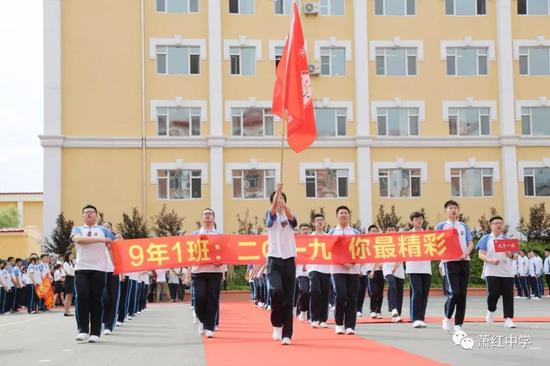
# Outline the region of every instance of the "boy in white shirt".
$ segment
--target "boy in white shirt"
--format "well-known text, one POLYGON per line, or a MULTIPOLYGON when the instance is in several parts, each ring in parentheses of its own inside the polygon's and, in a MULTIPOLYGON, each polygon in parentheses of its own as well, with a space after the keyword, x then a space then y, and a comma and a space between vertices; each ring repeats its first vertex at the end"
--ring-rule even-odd
MULTIPOLYGON (((401 315, 403 300, 404 274, 403 262, 384 262, 382 268, 384 277, 388 285, 388 307, 392 314, 392 322, 402 322, 401 315)), ((397 232, 397 227, 393 225, 386 226, 386 232, 390 233, 397 232)))
MULTIPOLYGON (((307 266, 303 264, 298 264, 296 267, 296 279, 298 288, 297 307, 296 311, 297 311, 299 321, 303 322, 307 320, 308 316, 310 297, 309 280, 308 275, 307 266)), ((311 232, 311 227, 307 223, 303 223, 299 225, 300 235, 309 235, 311 232)))
POLYGON ((529 275, 532 288, 534 296, 534 300, 541 300, 543 290, 541 285, 540 278, 543 272, 543 264, 541 259, 538 255, 538 251, 532 249, 529 253, 529 275))
POLYGON ((524 250, 519 250, 519 256, 517 257, 518 269, 518 277, 521 290, 520 299, 531 299, 528 279, 529 267, 529 260, 524 250))
POLYGON ((514 278, 514 271, 512 265, 512 260, 514 257, 514 253, 508 252, 496 252, 494 242, 495 239, 507 239, 503 232, 504 220, 499 216, 494 216, 489 221, 491 229, 491 233, 483 236, 478 242, 477 247, 479 250, 478 256, 484 263, 481 277, 486 280, 488 293, 487 303, 488 307, 486 318, 486 323, 493 323, 498 300, 501 295, 503 299, 503 313, 505 320, 504 325, 507 329, 516 327, 512 320, 514 313, 514 294, 513 290, 514 278))
MULTIPOLYGON (((312 326, 314 328, 327 328, 328 311, 331 282, 330 265, 326 264, 316 264, 314 265, 308 265, 307 267, 310 283, 311 295, 310 302, 312 326)), ((310 235, 326 235, 324 229, 326 224, 324 215, 320 213, 314 214, 314 221, 315 231, 310 235)))
POLYGON ((545 248, 544 253, 545 251, 544 270, 543 270, 546 280, 546 281, 548 288, 548 295, 544 296, 547 298, 550 298, 550 248, 545 248))
MULTIPOLYGON (((348 263, 346 264, 331 264, 331 272, 334 280, 336 292, 335 309, 335 318, 336 326, 335 330, 336 334, 344 334, 351 335, 355 334, 355 329, 357 313, 357 300, 359 289, 359 284, 360 264, 348 263)), ((338 226, 330 231, 328 235, 357 235, 361 233, 350 226, 350 209, 346 206, 339 206, 336 210, 338 222, 338 226)))

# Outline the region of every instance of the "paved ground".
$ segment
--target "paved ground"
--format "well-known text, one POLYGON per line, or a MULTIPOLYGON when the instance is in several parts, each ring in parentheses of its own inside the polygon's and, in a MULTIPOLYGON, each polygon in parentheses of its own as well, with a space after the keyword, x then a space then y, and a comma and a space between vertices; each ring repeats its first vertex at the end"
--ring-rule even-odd
MULTIPOLYGON (((66 366, 155 365, 205 365, 203 344, 191 322, 191 310, 188 304, 154 304, 138 318, 117 329, 114 335, 102 337, 100 344, 78 344, 73 340, 76 334, 74 318, 65 318, 60 311, 52 311, 44 314, 30 315, 23 313, 0 316, 0 365, 57 365, 66 366)), ((489 326, 483 323, 466 323, 464 329, 473 342, 473 349, 467 350, 453 343, 452 335, 442 332, 439 321, 430 325, 425 329, 412 329, 411 324, 360 324, 357 328, 358 335, 442 362, 454 365, 466 365, 495 363, 499 365, 538 364, 549 360, 546 351, 550 343, 550 323, 518 323, 518 329, 504 329, 501 322, 489 326), (529 343, 521 346, 521 341, 529 343)), ((516 317, 550 317, 550 298, 539 301, 516 300, 516 317)), ((469 297, 467 317, 481 317, 485 315, 485 297, 469 297)), ((441 317, 444 298, 431 296, 427 315, 441 317)), ((249 304, 243 304, 243 317, 250 311, 262 311, 249 304)), ((408 314, 408 306, 404 305, 404 314, 408 314)), ((260 365, 257 360, 248 364, 260 365)), ((284 364, 291 365, 290 360, 285 360, 284 364)), ((248 360, 244 358, 242 365, 246 365, 248 360)), ((266 327, 268 319, 266 310, 266 327)), ((301 337, 298 332, 295 337, 301 337)), ((501 312, 500 306, 497 313, 501 312)))

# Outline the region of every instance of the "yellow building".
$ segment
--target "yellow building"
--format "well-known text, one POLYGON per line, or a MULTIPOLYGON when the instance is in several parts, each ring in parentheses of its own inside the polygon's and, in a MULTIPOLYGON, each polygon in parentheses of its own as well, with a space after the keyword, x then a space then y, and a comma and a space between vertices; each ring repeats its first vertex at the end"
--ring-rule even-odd
POLYGON ((32 252, 41 253, 43 214, 42 193, 0 193, 0 209, 4 209, 8 207, 16 207, 18 211, 19 227, 0 229, 0 258, 6 258, 10 256, 25 258, 32 252))
MULTIPOLYGON (((332 225, 334 208, 345 203, 365 226, 374 222, 379 205, 394 206, 405 219, 412 210, 425 208, 431 223, 443 220, 443 203, 450 198, 458 200, 472 224, 493 206, 513 228, 533 204, 550 200, 550 17, 547 3, 533 0, 452 0, 430 1, 404 0, 302 0, 300 5, 312 79, 319 137, 312 147, 298 155, 287 149, 284 162, 284 183, 291 207, 304 222, 311 209, 326 208, 332 225)), ((269 196, 281 171, 279 148, 282 123, 270 110, 275 68, 289 28, 290 0, 119 0, 73 1, 45 0, 45 131, 41 139, 44 150, 44 229, 49 233, 60 210, 79 223, 81 206, 94 202, 110 221, 120 221, 121 213, 136 205, 148 217, 158 213, 164 203, 186 217, 186 230, 192 230, 204 206, 216 210, 218 227, 228 233, 237 230, 236 216, 249 209, 252 214, 263 217, 269 196)))

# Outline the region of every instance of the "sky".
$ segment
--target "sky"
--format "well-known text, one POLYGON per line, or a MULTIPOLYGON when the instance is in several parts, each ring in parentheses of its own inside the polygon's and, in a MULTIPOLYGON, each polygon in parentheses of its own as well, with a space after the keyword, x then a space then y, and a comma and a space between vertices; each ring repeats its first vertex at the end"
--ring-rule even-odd
POLYGON ((43 133, 43 0, 0 0, 0 44, 2 56, 0 56, 0 193, 11 192, 43 192, 43 153, 38 136, 43 133))

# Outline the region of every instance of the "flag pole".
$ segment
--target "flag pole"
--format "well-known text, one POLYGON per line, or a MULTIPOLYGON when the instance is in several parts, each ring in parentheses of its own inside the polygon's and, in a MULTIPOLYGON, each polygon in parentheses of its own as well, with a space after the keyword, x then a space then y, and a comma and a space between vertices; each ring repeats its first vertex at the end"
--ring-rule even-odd
POLYGON ((280 179, 279 183, 283 183, 283 174, 284 168, 283 170, 284 154, 284 146, 286 123, 287 123, 286 118, 282 120, 282 133, 281 137, 280 160, 280 175, 279 179, 280 179))

